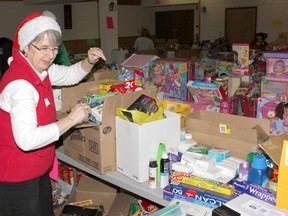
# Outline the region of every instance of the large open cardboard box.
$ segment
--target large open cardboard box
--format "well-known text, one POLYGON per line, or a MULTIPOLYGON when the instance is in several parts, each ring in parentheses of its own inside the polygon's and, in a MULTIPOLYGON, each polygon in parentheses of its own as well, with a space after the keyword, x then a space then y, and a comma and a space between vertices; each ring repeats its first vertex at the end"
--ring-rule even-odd
POLYGON ((200 110, 192 113, 186 117, 186 131, 192 134, 194 140, 200 143, 208 145, 214 147, 224 148, 230 150, 231 155, 242 159, 246 159, 247 154, 251 151, 251 147, 261 143, 269 138, 269 132, 270 124, 268 120, 244 117, 241 116, 231 115, 200 110))
POLYGON ((79 202, 88 200, 92 200, 94 206, 95 205, 103 205, 104 207, 104 212, 107 213, 110 209, 116 197, 117 193, 117 188, 112 187, 97 180, 88 176, 83 176, 80 180, 74 192, 70 197, 68 203, 69 204, 75 202, 79 202))
MULTIPOLYGON (((156 89, 148 88, 148 86, 145 90, 121 95, 110 96, 104 99, 104 109, 102 115, 102 124, 98 125, 94 123, 83 124, 77 127, 72 129, 63 136, 64 154, 70 157, 80 163, 101 174, 104 174, 116 170, 116 151, 115 128, 115 111, 116 107, 129 107, 141 94, 145 94, 154 97, 156 96, 156 89)), ((64 112, 74 106, 80 98, 84 96, 89 92, 97 92, 99 89, 99 82, 92 82, 82 83, 72 87, 62 88, 62 108, 64 112)))
POLYGON ((276 205, 277 207, 282 208, 288 210, 288 204, 287 200, 288 194, 288 184, 287 186, 288 178, 288 147, 287 149, 288 141, 288 134, 286 133, 283 134, 279 136, 270 137, 267 141, 260 144, 260 146, 279 167, 279 171, 277 188, 276 205))

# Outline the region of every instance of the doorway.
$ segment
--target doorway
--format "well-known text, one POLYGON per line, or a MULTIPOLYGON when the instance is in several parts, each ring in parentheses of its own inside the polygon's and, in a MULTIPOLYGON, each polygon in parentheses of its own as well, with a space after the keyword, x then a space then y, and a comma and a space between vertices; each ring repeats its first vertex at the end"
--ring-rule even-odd
POLYGON ((155 17, 155 26, 156 30, 155 31, 157 40, 158 39, 177 39, 179 44, 187 44, 191 45, 193 41, 194 33, 194 10, 179 10, 175 11, 170 11, 156 12, 155 17))
POLYGON ((255 39, 257 23, 257 7, 246 7, 244 8, 226 8, 225 11, 225 34, 228 39, 231 43, 246 43, 250 44, 255 39))

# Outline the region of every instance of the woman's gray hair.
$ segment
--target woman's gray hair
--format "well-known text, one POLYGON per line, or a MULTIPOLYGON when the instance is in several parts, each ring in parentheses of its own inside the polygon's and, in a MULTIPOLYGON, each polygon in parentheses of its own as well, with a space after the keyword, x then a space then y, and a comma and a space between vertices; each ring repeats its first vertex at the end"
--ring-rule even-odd
POLYGON ((59 31, 48 29, 50 30, 47 30, 37 35, 30 43, 31 45, 31 43, 40 41, 44 36, 45 35, 47 35, 50 43, 54 46, 59 46, 61 44, 62 40, 62 38, 60 32, 57 32, 59 31))

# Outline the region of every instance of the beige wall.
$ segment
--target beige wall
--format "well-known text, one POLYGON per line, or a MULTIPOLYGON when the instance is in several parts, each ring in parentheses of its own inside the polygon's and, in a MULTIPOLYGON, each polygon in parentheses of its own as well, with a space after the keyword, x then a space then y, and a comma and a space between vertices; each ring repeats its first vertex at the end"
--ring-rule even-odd
MULTIPOLYGON (((201 0, 201 4, 208 8, 205 14, 200 11, 201 29, 201 39, 208 39, 213 40, 223 35, 225 26, 225 8, 237 7, 258 6, 257 28, 257 32, 263 31, 269 34, 268 41, 275 40, 278 36, 278 32, 284 31, 288 31, 288 18, 287 14, 288 4, 287 0, 212 0, 201 0)), ((72 3, 73 30, 65 30, 63 22, 63 4, 51 5, 25 5, 21 2, 0 1, 0 37, 3 36, 13 38, 18 25, 26 15, 37 10, 42 11, 46 9, 51 10, 57 16, 59 23, 63 30, 63 40, 99 38, 98 9, 97 2, 92 2, 72 3)), ((132 6, 128 6, 118 5, 118 36, 122 37, 137 36, 142 26, 148 27, 152 35, 155 34, 155 11, 164 10, 176 10, 184 8, 194 7, 197 12, 195 5, 150 7, 132 6)), ((198 13, 195 14, 195 20, 198 20, 198 13)))

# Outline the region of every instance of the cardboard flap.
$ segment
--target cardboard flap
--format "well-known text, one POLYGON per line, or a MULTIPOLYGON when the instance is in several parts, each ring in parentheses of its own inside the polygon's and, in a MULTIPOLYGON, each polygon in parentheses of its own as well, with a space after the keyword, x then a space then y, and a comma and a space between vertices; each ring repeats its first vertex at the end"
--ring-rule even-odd
POLYGON ((288 140, 288 134, 285 133, 279 136, 270 137, 267 141, 260 144, 259 145, 279 167, 280 165, 281 155, 283 146, 283 142, 284 140, 288 140))

